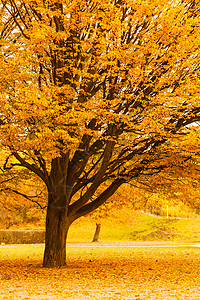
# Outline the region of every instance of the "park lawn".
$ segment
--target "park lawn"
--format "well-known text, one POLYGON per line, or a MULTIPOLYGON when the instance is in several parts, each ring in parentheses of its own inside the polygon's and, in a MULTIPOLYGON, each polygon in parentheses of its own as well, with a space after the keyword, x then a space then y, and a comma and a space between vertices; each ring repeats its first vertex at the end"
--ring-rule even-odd
MULTIPOLYGON (((99 240, 102 241, 171 241, 185 243, 200 242, 200 233, 199 229, 200 225, 200 216, 198 215, 194 218, 184 218, 180 219, 176 218, 169 218, 153 216, 138 211, 126 212, 125 210, 126 216, 122 222, 119 218, 112 217, 99 220, 98 223, 101 223, 101 228, 99 240)), ((68 236, 68 241, 92 241, 95 230, 95 221, 88 218, 82 218, 71 225, 68 236)))
POLYGON ((132 247, 125 243, 124 246, 104 246, 100 243, 95 244, 70 244, 67 248, 67 263, 66 267, 58 269, 50 269, 42 268, 42 258, 44 249, 44 245, 22 245, 0 246, 0 299, 47 299, 51 300, 56 299, 145 299, 181 299, 200 299, 200 248, 196 247, 165 246, 155 247, 148 246, 136 247, 132 247))
MULTIPOLYGON (((141 212, 140 211, 128 210, 124 208, 120 210, 121 215, 123 218, 119 216, 119 211, 109 217, 101 218, 96 221, 89 216, 80 218, 73 223, 70 227, 67 240, 73 242, 91 242, 93 238, 96 226, 96 222, 101 224, 99 240, 103 241, 165 241, 187 243, 200 242, 200 233, 199 229, 200 225, 200 216, 196 214, 191 218, 173 218, 159 217, 141 212)), ((26 230, 37 229, 43 230, 45 229, 44 225, 39 227, 33 224, 29 224, 22 227, 12 225, 11 230, 20 229, 26 230)))

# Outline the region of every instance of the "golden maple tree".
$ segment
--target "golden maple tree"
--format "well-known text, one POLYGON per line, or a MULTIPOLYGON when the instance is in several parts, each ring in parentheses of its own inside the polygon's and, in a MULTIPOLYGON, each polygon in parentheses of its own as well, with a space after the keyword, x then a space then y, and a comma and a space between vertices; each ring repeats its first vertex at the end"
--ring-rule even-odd
MULTIPOLYGON (((162 170, 171 163, 171 151, 175 152, 178 145, 173 143, 181 136, 194 129, 200 118, 199 93, 199 1, 187 0, 174 2, 161 0, 146 1, 128 0, 48 0, 1 0, 0 79, 1 94, 0 111, 0 138, 2 146, 10 151, 10 157, 14 157, 17 162, 10 164, 12 168, 25 168, 34 173, 45 183, 48 194, 48 203, 46 223, 46 243, 43 266, 52 267, 65 265, 66 251, 66 238, 69 227, 76 219, 93 211, 105 202, 122 184, 144 175, 149 175, 162 170), (98 193, 98 188, 106 182, 105 189, 98 193)), ((10 163, 8 158, 5 168, 10 163)))

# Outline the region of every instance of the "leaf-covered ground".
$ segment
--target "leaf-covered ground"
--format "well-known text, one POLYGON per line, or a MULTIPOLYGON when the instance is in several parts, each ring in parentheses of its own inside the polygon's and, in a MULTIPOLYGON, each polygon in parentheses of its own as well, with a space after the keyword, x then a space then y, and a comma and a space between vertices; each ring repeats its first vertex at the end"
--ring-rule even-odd
POLYGON ((47 299, 51 300, 62 299, 155 299, 200 299, 200 248, 196 247, 150 247, 152 246, 133 247, 129 244, 106 246, 99 243, 98 246, 81 244, 70 244, 68 248, 67 266, 59 269, 50 269, 42 268, 42 263, 43 245, 38 245, 0 246, 0 299, 47 299))

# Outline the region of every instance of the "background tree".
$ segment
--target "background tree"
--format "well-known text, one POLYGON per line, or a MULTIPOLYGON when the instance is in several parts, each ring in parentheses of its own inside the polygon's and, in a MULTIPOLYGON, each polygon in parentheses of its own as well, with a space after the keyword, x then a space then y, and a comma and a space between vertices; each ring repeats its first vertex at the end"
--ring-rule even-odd
POLYGON ((12 163, 12 168, 25 168, 36 175, 46 186, 48 197, 45 250, 43 265, 49 267, 61 266, 65 264, 66 252, 66 239, 69 226, 78 218, 91 212, 103 204, 124 183, 134 180, 142 175, 148 176, 161 171, 172 162, 171 152, 176 152, 177 147, 174 143, 179 137, 189 132, 200 118, 199 95, 199 8, 198 1, 188 0, 172 3, 171 1, 101 0, 52 0, 47 2, 39 0, 1 0, 1 32, 0 49, 1 91, 0 114, 1 122, 0 139, 3 146, 10 150, 10 160, 13 156, 17 162, 12 163), (92 197, 105 182, 109 182, 97 197, 92 197))
MULTIPOLYGON (((127 221, 127 210, 131 211, 135 208, 134 205, 137 201, 137 208, 141 208, 142 204, 141 200, 139 201, 140 197, 138 194, 138 189, 133 189, 131 185, 127 183, 121 186, 120 187, 109 199, 98 208, 90 214, 90 219, 95 221, 96 225, 96 228, 94 233, 93 242, 97 242, 99 239, 100 232, 101 226, 102 221, 103 221, 108 218, 112 218, 112 223, 116 223, 116 219, 122 221, 126 219, 127 221), (126 208, 126 212, 122 211, 122 210, 125 206, 126 208)), ((104 183, 98 190, 98 192, 93 195, 91 200, 97 198, 106 188, 104 183)), ((105 183, 109 186, 109 182, 105 183)))

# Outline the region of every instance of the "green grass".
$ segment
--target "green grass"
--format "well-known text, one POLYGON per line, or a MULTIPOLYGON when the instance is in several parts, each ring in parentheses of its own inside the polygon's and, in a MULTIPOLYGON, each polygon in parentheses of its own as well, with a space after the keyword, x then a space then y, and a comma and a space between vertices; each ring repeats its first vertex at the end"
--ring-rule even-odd
POLYGON ((0 260, 9 260, 9 261, 22 259, 23 260, 40 260, 42 261, 44 249, 44 245, 38 244, 32 244, 26 245, 22 244, 24 245, 6 245, 0 246, 0 260))
MULTIPOLYGON (((101 219, 101 225, 100 240, 103 241, 173 241, 196 242, 200 241, 200 233, 199 229, 200 225, 200 218, 197 214, 196 218, 181 219, 158 217, 138 212, 133 212, 132 218, 129 217, 122 222, 117 218, 101 219)), ((95 229, 95 222, 90 219, 82 218, 77 222, 72 225, 69 231, 68 240, 71 241, 91 241, 93 237, 95 229)))
MULTIPOLYGON (((110 217, 98 219, 98 223, 101 223, 100 241, 156 241, 191 242, 200 242, 200 216, 195 214, 195 218, 186 218, 178 219, 174 218, 158 217, 146 214, 138 211, 124 209, 117 211, 117 215, 113 215, 110 217)), ((71 225, 68 236, 68 241, 92 241, 96 225, 96 221, 89 217, 84 217, 79 219, 71 225)), ((30 224, 23 229, 31 229, 30 224)))
MULTIPOLYGON (((111 259, 113 257, 117 255, 124 256, 129 255, 135 253, 168 253, 168 252, 178 255, 184 251, 189 251, 189 253, 200 253, 200 247, 187 246, 171 245, 166 244, 164 245, 150 245, 132 246, 128 245, 108 246, 103 245, 99 246, 91 244, 84 245, 84 244, 78 246, 74 245, 67 246, 67 259, 71 261, 78 258, 82 260, 87 259, 91 257, 104 256, 111 259)), ((44 250, 44 245, 36 245, 31 244, 27 245, 8 245, 0 246, 0 261, 14 261, 18 260, 31 261, 40 261, 42 262, 44 250)))

